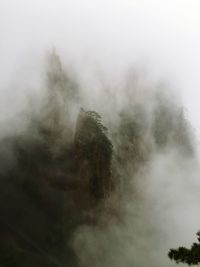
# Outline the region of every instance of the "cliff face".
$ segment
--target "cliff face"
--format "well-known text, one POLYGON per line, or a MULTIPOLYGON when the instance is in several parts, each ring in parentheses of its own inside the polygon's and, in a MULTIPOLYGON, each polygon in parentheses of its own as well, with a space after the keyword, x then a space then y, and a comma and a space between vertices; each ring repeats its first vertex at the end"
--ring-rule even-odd
MULTIPOLYGON (((62 126, 60 117, 58 112, 58 121, 54 124, 52 119, 50 124, 40 121, 37 123, 31 121, 26 132, 18 136, 10 137, 0 141, 0 146, 8 148, 7 144, 12 144, 16 162, 9 171, 1 175, 0 184, 0 235, 2 238, 0 241, 0 265, 7 267, 11 267, 18 266, 23 267, 58 266, 63 264, 71 267, 76 266, 76 258, 72 249, 69 244, 75 230, 80 225, 89 223, 96 224, 98 215, 98 208, 102 200, 104 200, 111 194, 112 188, 111 170, 112 150, 112 146, 106 134, 106 130, 102 124, 100 116, 95 112, 81 110, 77 120, 77 124, 74 137, 71 142, 65 139, 63 133, 68 130, 59 131, 62 126)), ((6 156, 0 152, 0 158, 6 156)))
POLYGON ((24 267, 28 266, 32 267, 39 266, 58 266, 56 261, 69 266, 76 266, 73 252, 69 245, 69 241, 72 237, 74 231, 79 225, 87 223, 95 224, 98 216, 98 207, 101 201, 110 195, 112 186, 111 175, 112 146, 105 134, 102 124, 96 120, 98 116, 97 113, 81 111, 78 118, 74 141, 70 144, 66 142, 56 155, 51 148, 51 140, 55 137, 55 144, 59 138, 55 133, 51 134, 52 129, 49 129, 46 134, 50 134, 51 138, 44 139, 44 134, 41 138, 31 136, 30 131, 21 136, 15 137, 2 141, 1 146, 5 143, 12 143, 15 148, 16 160, 16 164, 0 181, 0 235, 3 239, 0 240, 0 264, 5 267, 19 266, 24 267), (50 259, 47 255, 53 255, 50 259))
POLYGON ((111 169, 111 144, 105 135, 105 129, 101 123, 99 115, 94 112, 80 112, 74 138, 72 114, 77 105, 77 86, 64 72, 58 57, 54 51, 50 58, 49 67, 47 75, 47 92, 46 101, 38 113, 33 114, 26 131, 18 135, 8 137, 0 141, 1 150, 0 157, 5 164, 1 163, 0 182, 0 237, 0 265, 6 267, 64 266, 77 266, 75 256, 69 244, 75 229, 80 225, 86 223, 95 223, 94 216, 89 214, 94 212, 100 201, 110 193, 111 169))
POLYGON ((95 112, 85 111, 81 108, 77 121, 74 144, 75 144, 75 153, 77 162, 78 170, 78 176, 80 180, 84 180, 88 187, 90 196, 98 200, 105 198, 109 196, 112 190, 111 166, 112 154, 112 145, 107 136, 106 135, 106 128, 102 125, 101 121, 101 117, 95 112))

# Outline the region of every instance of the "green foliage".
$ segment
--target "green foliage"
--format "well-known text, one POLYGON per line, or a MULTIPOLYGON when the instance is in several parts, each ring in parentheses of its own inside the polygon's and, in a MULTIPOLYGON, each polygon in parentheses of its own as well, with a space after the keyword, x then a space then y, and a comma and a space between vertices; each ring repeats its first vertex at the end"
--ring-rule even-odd
POLYGON ((197 233, 199 243, 193 243, 190 249, 184 247, 180 247, 177 249, 170 249, 168 255, 170 259, 176 261, 176 263, 185 263, 189 265, 196 265, 200 264, 200 232, 197 233))

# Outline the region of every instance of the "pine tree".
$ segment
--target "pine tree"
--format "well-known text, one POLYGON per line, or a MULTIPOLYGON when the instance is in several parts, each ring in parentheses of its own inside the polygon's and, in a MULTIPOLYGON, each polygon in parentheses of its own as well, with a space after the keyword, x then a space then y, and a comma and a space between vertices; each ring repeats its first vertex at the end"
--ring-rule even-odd
POLYGON ((198 232, 197 233, 198 239, 198 243, 193 243, 190 249, 184 247, 180 247, 176 249, 170 249, 168 256, 171 260, 173 260, 177 263, 185 263, 189 265, 196 265, 200 264, 200 231, 198 232))

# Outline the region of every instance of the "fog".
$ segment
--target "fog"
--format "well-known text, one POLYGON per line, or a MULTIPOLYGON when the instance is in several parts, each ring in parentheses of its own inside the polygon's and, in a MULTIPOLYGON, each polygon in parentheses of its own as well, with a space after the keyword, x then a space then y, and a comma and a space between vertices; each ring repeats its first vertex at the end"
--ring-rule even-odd
MULTIPOLYGON (((107 219, 108 213, 101 216, 98 226, 84 225, 77 228, 70 243, 77 255, 81 266, 111 267, 132 266, 142 267, 147 265, 152 267, 169 266, 177 266, 167 258, 168 249, 182 245, 189 246, 194 240, 195 234, 200 227, 199 204, 200 172, 198 159, 200 126, 199 112, 200 108, 198 104, 200 79, 199 73, 200 65, 200 5, 199 1, 178 1, 113 0, 107 1, 87 0, 49 1, 45 0, 25 1, 0 0, 0 122, 1 126, 0 137, 16 134, 25 130, 31 115, 45 102, 46 71, 48 53, 54 50, 59 54, 64 69, 77 83, 80 88, 80 105, 89 110, 95 110, 101 114, 103 121, 108 128, 109 136, 117 148, 118 140, 114 137, 119 126, 121 113, 137 115, 133 105, 143 106, 145 130, 143 137, 144 144, 148 139, 150 154, 148 163, 143 164, 134 174, 131 163, 125 167, 117 166, 116 171, 125 179, 130 179, 131 190, 122 200, 122 223, 114 219, 107 219), (182 107, 192 133, 188 138, 195 150, 194 155, 189 156, 170 144, 163 150, 157 149, 154 143, 152 130, 154 111, 158 101, 155 96, 158 89, 171 100, 168 107, 182 107)), ((73 128, 79 108, 79 103, 70 107, 73 128)), ((12 153, 6 158, 12 166, 14 161, 12 153)))
POLYGON ((88 74, 95 68, 117 78, 119 73, 135 63, 145 66, 157 78, 163 77, 173 83, 180 90, 185 105, 189 112, 190 119, 195 129, 199 132, 200 125, 198 118, 198 93, 199 77, 198 73, 200 61, 199 40, 199 1, 127 1, 89 1, 60 1, 7 1, 1 0, 0 16, 1 56, 0 68, 1 72, 1 89, 6 87, 24 71, 28 77, 38 74, 38 60, 40 61, 47 49, 51 49, 54 45, 66 62, 82 69, 88 74))

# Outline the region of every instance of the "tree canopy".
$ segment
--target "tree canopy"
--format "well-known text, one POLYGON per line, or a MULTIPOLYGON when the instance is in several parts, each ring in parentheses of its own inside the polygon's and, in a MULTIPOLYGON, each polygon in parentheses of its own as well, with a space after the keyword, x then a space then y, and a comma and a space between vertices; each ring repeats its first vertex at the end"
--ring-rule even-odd
POLYGON ((170 259, 175 261, 177 263, 185 263, 189 265, 198 265, 200 262, 200 231, 198 231, 197 234, 198 243, 196 243, 196 242, 192 244, 191 248, 187 249, 189 248, 182 247, 182 246, 176 249, 170 249, 168 255, 170 259))

